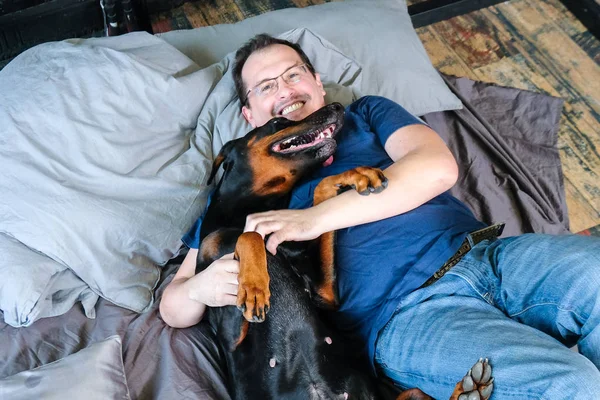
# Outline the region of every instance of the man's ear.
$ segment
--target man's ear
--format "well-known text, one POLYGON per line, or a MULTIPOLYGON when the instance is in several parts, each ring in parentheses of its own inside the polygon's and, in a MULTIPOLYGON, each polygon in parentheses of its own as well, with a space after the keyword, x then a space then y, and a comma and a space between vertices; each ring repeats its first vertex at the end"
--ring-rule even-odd
POLYGON ((322 95, 325 96, 326 94, 321 80, 320 75, 319 73, 315 73, 315 78, 317 85, 318 86, 320 87, 322 91, 322 95))
POLYGON ((252 113, 252 112, 249 107, 245 106, 243 106, 242 109, 242 114, 246 120, 252 127, 252 128, 256 128, 256 125, 253 118, 252 113))

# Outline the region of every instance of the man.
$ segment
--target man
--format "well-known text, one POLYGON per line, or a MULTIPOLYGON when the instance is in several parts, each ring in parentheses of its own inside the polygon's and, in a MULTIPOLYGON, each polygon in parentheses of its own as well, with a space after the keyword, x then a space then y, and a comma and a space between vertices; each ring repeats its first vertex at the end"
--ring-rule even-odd
MULTIPOLYGON (((435 132, 390 100, 369 96, 360 99, 347 108, 344 127, 337 137, 338 149, 333 160, 295 188, 289 210, 279 210, 248 216, 246 228, 268 236, 267 249, 273 254, 281 241, 314 239, 324 232, 337 230, 336 264, 341 307, 332 317, 341 331, 358 340, 374 371, 392 378, 400 388, 419 387, 437 399, 450 396, 457 378, 481 356, 490 357, 496 375, 494 398, 600 399, 600 241, 595 238, 530 234, 498 240, 464 205, 446 191, 457 181, 457 165, 447 146, 435 132), (388 189, 375 196, 361 196, 352 190, 312 207, 312 191, 321 178, 361 165, 381 167, 389 181, 388 189), (567 348, 577 343, 581 355, 567 348)), ((321 78, 299 46, 261 34, 237 51, 234 72, 236 89, 243 105, 242 114, 254 128, 277 116, 300 120, 325 105, 321 78)), ((206 306, 235 305, 237 263, 228 255, 194 277, 196 251, 194 245, 162 298, 161 313, 169 326, 192 326, 202 319, 206 306)))

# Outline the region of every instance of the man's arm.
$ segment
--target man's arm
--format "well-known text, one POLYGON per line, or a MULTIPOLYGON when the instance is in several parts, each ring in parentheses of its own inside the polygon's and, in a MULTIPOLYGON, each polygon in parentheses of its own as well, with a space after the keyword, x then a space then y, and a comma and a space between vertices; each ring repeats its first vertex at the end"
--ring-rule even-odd
POLYGON ((316 206, 303 210, 283 210, 254 214, 248 217, 245 230, 255 230, 263 235, 271 234, 266 247, 271 253, 275 253, 277 245, 284 241, 311 240, 326 232, 380 220, 410 211, 451 188, 457 180, 458 168, 455 159, 444 142, 435 131, 424 125, 417 124, 403 127, 394 132, 385 143, 385 149, 394 163, 383 172, 388 179, 388 188, 377 195, 363 196, 354 191, 347 191, 316 206))
POLYGON ((233 259, 233 253, 226 255, 215 261, 203 271, 195 276, 196 262, 198 249, 190 249, 183 262, 173 279, 165 289, 159 307, 162 318, 169 325, 176 328, 183 328, 195 325, 203 318, 207 306, 215 307, 236 304, 238 286, 237 279, 239 268, 239 262, 233 259))

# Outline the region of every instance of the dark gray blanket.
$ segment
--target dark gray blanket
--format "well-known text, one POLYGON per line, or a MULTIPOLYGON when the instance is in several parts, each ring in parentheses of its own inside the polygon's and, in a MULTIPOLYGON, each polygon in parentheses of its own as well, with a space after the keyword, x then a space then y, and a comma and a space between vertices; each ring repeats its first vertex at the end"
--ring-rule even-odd
POLYGON ((569 232, 569 225, 561 163, 557 146, 557 135, 563 103, 562 99, 532 92, 473 81, 469 79, 444 76, 448 86, 464 102, 463 110, 433 113, 424 116, 425 121, 445 139, 457 159, 460 173, 459 181, 451 191, 458 198, 467 204, 479 219, 487 223, 506 222, 503 237, 531 232, 560 234, 569 232))
MULTIPOLYGON (((568 231, 568 219, 563 186, 560 160, 556 147, 558 123, 563 100, 543 95, 476 82, 467 79, 446 77, 449 85, 466 105, 463 110, 428 114, 424 118, 449 144, 459 162, 461 178, 452 192, 471 207, 477 216, 487 223, 506 221, 505 236, 526 232, 564 233, 568 231)), ((125 371, 132 398, 137 399, 228 399, 222 361, 211 330, 206 324, 187 329, 171 329, 159 317, 158 309, 161 293, 178 265, 173 262, 164 272, 160 287, 156 291, 157 300, 151 311, 140 315, 100 300, 96 307, 96 320, 87 319, 78 306, 61 316, 37 321, 30 327, 17 329, 0 322, 0 378, 43 365, 71 354, 94 342, 115 334, 122 336, 125 371)))

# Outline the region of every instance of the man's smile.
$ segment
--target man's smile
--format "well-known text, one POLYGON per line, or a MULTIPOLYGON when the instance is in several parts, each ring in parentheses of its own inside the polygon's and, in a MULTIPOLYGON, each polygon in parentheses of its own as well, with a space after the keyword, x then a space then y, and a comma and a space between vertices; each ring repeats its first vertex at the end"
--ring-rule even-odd
POLYGON ((279 102, 274 105, 273 110, 272 117, 284 117, 291 120, 298 120, 303 118, 312 113, 312 112, 305 107, 310 100, 311 100, 311 96, 307 94, 296 94, 292 96, 279 102))
POLYGON ((284 108, 281 112, 281 116, 285 116, 290 113, 295 111, 303 107, 305 103, 301 102, 296 102, 284 108))

